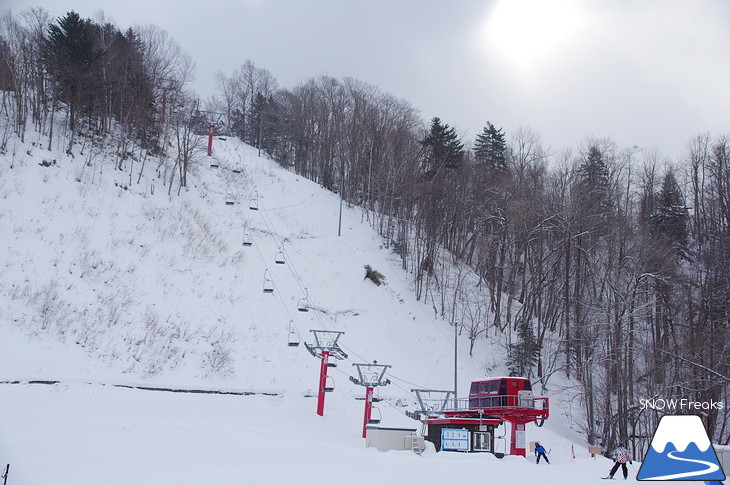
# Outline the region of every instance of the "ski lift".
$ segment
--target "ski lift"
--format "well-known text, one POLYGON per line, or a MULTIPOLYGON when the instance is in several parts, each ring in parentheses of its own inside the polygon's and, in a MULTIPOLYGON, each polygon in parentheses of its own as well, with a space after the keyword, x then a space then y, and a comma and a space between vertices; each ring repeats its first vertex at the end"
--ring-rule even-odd
POLYGON ((378 424, 381 422, 382 416, 380 411, 379 408, 373 406, 372 408, 371 406, 371 414, 369 419, 368 420, 367 424, 378 424))
POLYGON ((232 171, 232 172, 237 174, 242 172, 242 166, 240 162, 234 164, 232 171))
POLYGON ((252 246, 253 242, 251 234, 249 231, 244 231, 242 242, 242 246, 248 247, 252 246))
POLYGON ((293 325, 293 321, 289 322, 288 345, 290 347, 298 347, 300 342, 300 339, 298 334, 294 329, 293 325))
POLYGON ((264 271, 264 275, 263 292, 266 293, 273 293, 274 289, 274 286, 273 281, 270 276, 268 269, 264 271))
POLYGON ((276 254, 274 259, 276 264, 285 264, 285 260, 283 251, 280 248, 279 250, 276 254))
POLYGON ((330 392, 334 391, 335 387, 334 381, 332 377, 330 376, 326 376, 324 387, 320 390, 323 392, 330 392))
POLYGON ((235 197, 233 193, 229 192, 227 192, 225 198, 225 204, 228 205, 234 205, 235 203, 235 197))
POLYGON ((251 198, 249 202, 249 209, 252 210, 258 210, 258 199, 256 198, 251 198))
POLYGON ((297 310, 301 312, 308 312, 309 310, 310 305, 308 297, 308 290, 305 289, 306 295, 305 297, 299 299, 297 305, 297 310))
POLYGON ((307 298, 302 298, 298 300, 297 308, 299 312, 308 312, 309 310, 309 302, 307 298))

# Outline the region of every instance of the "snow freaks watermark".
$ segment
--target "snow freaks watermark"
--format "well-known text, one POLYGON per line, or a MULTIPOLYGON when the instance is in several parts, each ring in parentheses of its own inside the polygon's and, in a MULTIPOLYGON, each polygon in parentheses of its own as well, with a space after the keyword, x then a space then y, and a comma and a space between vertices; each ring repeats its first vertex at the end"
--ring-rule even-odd
POLYGON ((714 410, 721 410, 725 408, 724 402, 720 401, 694 401, 684 398, 680 399, 672 398, 670 399, 656 398, 650 399, 639 399, 640 408, 645 410, 648 409, 664 411, 675 411, 686 412, 714 410))
POLYGON ((714 449, 700 417, 696 415, 665 415, 661 419, 653 437, 646 455, 637 476, 637 480, 642 481, 669 480, 702 481, 706 483, 715 483, 726 478, 714 449))

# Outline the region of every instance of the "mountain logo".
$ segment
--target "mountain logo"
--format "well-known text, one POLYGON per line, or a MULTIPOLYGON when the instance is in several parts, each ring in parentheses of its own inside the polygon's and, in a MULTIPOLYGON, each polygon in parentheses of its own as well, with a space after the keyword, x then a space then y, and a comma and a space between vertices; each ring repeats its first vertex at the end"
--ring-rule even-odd
POLYGON ((725 476, 700 417, 695 415, 668 415, 662 417, 652 440, 648 451, 637 476, 637 480, 644 481, 657 481, 672 480, 697 481, 724 480, 725 476))

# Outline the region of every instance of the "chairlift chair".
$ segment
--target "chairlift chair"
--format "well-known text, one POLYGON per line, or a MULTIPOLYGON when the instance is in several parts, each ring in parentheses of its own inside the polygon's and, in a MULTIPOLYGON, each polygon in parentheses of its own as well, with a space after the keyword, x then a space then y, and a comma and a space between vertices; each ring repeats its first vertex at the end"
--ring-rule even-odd
POLYGON ((288 330, 288 347, 299 347, 300 339, 298 334, 295 330, 293 323, 294 322, 290 320, 288 330))
POLYGON ((249 209, 252 210, 258 210, 258 202, 257 198, 251 198, 249 204, 249 209))
POLYGON ((298 311, 303 312, 308 312, 310 307, 310 305, 308 297, 308 291, 305 287, 305 297, 299 299, 297 305, 297 307, 298 311))
POLYGON ((309 302, 307 298, 300 298, 298 301, 297 307, 298 311, 303 312, 308 312, 309 310, 309 302))
POLYGON ((234 205, 235 203, 235 197, 232 193, 228 192, 227 191, 225 198, 225 204, 228 205, 234 205))
POLYGON ((280 249, 276 254, 274 259, 276 264, 285 264, 285 260, 283 251, 280 249))
POLYGON ((244 233, 242 241, 242 246, 248 247, 252 246, 253 242, 252 237, 250 232, 246 231, 244 231, 244 233))
POLYGON ((237 174, 242 172, 242 166, 240 163, 236 163, 233 167, 232 172, 237 174))
POLYGON ((378 424, 381 422, 382 416, 380 411, 379 408, 373 406, 372 408, 371 406, 371 414, 367 424, 378 424))
POLYGON ((289 332, 288 339, 288 346, 291 347, 298 347, 300 342, 300 338, 296 332, 289 332))
POLYGON ((326 376, 326 378, 324 386, 321 390, 323 392, 330 392, 334 391, 335 387, 334 381, 332 377, 330 376, 326 376))
POLYGON ((273 293, 274 290, 274 286, 273 281, 270 276, 268 269, 266 269, 264 275, 263 292, 266 293, 273 293))
POLYGON ((218 160, 214 158, 211 158, 210 167, 213 168, 217 168, 219 167, 218 160))

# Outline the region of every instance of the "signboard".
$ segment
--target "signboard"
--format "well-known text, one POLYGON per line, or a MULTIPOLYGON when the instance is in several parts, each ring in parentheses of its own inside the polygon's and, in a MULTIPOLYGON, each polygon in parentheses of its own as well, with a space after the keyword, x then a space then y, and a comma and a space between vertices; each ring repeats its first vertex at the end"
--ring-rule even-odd
POLYGON ((525 424, 516 424, 515 443, 515 447, 518 448, 524 449, 526 441, 525 428, 525 424))
POLYGON ((466 429, 451 429, 443 428, 441 431, 441 450, 466 451, 470 451, 470 432, 466 429))

